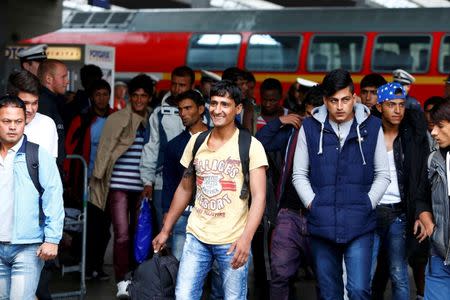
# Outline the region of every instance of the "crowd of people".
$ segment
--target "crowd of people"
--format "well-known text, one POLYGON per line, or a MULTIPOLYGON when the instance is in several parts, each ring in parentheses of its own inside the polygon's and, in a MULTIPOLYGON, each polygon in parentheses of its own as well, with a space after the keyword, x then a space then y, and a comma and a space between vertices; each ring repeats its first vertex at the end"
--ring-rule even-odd
POLYGON ((383 299, 388 280, 392 285, 392 299, 410 299, 409 265, 413 270, 417 299, 446 299, 450 296, 449 219, 450 100, 446 92, 426 99, 423 106, 410 94, 415 78, 403 69, 394 70, 389 82, 380 74, 369 74, 362 78, 358 96, 350 73, 342 69, 330 71, 319 84, 299 77, 287 92, 277 78, 266 78, 259 86, 260 99, 254 99, 255 78, 251 72, 234 67, 224 70, 221 76, 204 70, 197 86, 195 72, 187 66, 176 67, 171 74, 169 92, 156 91, 156 81, 143 73, 126 82, 117 82, 114 87, 102 78, 102 69, 92 64, 79 70, 83 89, 67 94, 68 68, 62 61, 46 58, 44 46, 35 46, 19 53, 22 69, 10 74, 6 93, 0 100, 0 167, 2 192, 0 239, 0 299, 51 299, 48 277, 63 234, 64 207, 78 207, 83 196, 82 164, 64 159, 67 154, 79 154, 87 161, 90 192, 88 206, 86 279, 107 280, 111 277, 103 269, 105 252, 113 231, 113 266, 118 298, 127 297, 128 273, 137 267, 133 249, 137 218, 143 199, 150 200, 154 221, 152 249, 156 253, 167 247, 180 262, 176 286, 176 299, 202 299, 206 280, 209 299, 248 299, 249 264, 253 263, 256 290, 250 291, 255 299, 296 299, 295 283, 300 268, 315 279, 317 299, 383 299), (113 87, 114 105, 109 106, 113 87))

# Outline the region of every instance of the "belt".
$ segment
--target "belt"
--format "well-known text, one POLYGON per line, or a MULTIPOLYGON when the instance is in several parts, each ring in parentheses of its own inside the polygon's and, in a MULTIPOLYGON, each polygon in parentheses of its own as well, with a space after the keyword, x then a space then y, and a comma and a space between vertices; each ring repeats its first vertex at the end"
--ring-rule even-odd
POLYGON ((379 206, 392 209, 395 210, 402 210, 404 207, 402 202, 398 202, 400 203, 384 204, 380 204, 379 206))

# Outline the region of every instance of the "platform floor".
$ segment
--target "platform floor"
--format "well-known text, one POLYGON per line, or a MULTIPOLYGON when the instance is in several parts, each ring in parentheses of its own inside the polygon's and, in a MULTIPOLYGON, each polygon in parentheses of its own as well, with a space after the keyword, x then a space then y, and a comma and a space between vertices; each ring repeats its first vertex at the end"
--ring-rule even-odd
MULTIPOLYGON (((85 299, 92 300, 107 300, 116 299, 116 285, 113 277, 112 258, 112 246, 110 241, 105 257, 105 272, 111 274, 111 278, 107 281, 92 280, 86 282, 87 286, 87 294, 85 299)), ((61 273, 53 272, 50 288, 52 293, 58 293, 68 291, 78 290, 80 283, 79 279, 80 277, 79 273, 68 273, 61 277, 61 273)), ((315 282, 311 280, 300 279, 296 284, 297 299, 306 300, 316 300, 315 286, 315 282)), ((250 278, 249 286, 250 291, 248 299, 253 300, 259 300, 253 295, 253 291, 259 288, 254 286, 253 282, 250 278)), ((410 269, 411 300, 415 300, 415 286, 410 269)), ((387 288, 386 295, 390 295, 390 286, 387 288)), ((79 299, 75 297, 71 297, 69 298, 57 298, 60 299, 79 299)), ((391 296, 386 296, 385 299, 387 300, 391 299, 391 296)), ((252 270, 251 268, 249 276, 252 276, 252 270)))

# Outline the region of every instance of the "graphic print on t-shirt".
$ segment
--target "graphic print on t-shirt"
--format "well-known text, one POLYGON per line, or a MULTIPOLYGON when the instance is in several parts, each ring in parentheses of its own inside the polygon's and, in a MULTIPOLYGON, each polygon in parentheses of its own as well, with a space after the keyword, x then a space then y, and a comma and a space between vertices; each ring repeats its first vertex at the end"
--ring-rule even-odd
POLYGON ((197 200, 200 205, 196 207, 199 213, 202 214, 225 217, 224 208, 232 202, 227 192, 236 192, 237 187, 236 178, 240 171, 240 160, 236 160, 229 157, 227 159, 221 160, 215 159, 211 160, 207 159, 201 160, 195 159, 194 163, 197 171, 197 177, 196 181, 197 185, 197 200))

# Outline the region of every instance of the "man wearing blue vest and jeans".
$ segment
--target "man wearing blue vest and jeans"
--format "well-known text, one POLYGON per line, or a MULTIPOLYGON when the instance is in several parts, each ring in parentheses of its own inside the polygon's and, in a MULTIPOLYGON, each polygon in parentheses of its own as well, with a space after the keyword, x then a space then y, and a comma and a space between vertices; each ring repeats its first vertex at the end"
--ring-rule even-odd
POLYGON ((313 259, 322 299, 342 299, 344 292, 342 259, 344 259, 348 280, 346 288, 350 299, 370 299, 370 272, 374 234, 376 226, 375 208, 390 182, 388 159, 380 120, 371 116, 368 108, 356 102, 353 83, 350 75, 346 70, 338 69, 327 74, 322 83, 324 94, 324 105, 314 109, 311 118, 304 119, 299 135, 294 159, 293 182, 302 202, 308 209, 307 219, 310 234, 313 259))

